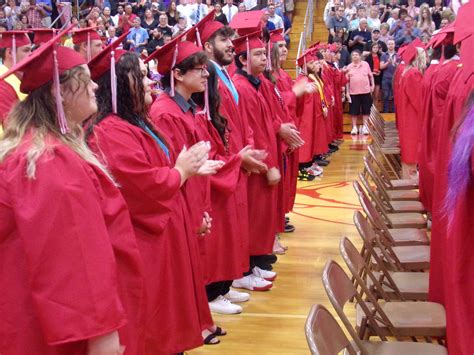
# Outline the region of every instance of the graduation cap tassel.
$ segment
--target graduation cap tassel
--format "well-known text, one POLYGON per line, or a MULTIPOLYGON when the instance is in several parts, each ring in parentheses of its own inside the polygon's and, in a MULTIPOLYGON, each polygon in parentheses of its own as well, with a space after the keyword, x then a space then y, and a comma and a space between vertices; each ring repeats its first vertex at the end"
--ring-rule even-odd
POLYGON ((112 112, 117 115, 117 81, 116 74, 115 57, 115 53, 113 50, 111 53, 111 75, 110 73, 111 79, 111 93, 112 99, 111 97, 112 103, 112 112))
POLYGON ((178 44, 176 44, 171 66, 170 81, 171 90, 170 91, 170 96, 173 97, 175 96, 175 90, 174 75, 173 71, 174 67, 176 64, 178 53, 178 44))
POLYGON ((87 36, 87 61, 89 62, 91 59, 91 50, 90 46, 91 46, 90 34, 88 31, 87 36))
POLYGON ((15 34, 13 34, 12 37, 12 53, 13 61, 13 65, 16 65, 17 60, 16 53, 16 41, 15 34))
POLYGON ((60 89, 59 68, 57 57, 57 53, 55 49, 53 51, 53 88, 56 105, 57 116, 60 129, 61 133, 64 134, 69 133, 69 129, 65 115, 62 100, 60 89))
POLYGON ((266 70, 268 71, 272 71, 271 54, 271 43, 270 39, 267 43, 267 57, 266 70))
POLYGON ((202 43, 200 35, 199 30, 196 25, 196 34, 197 46, 201 48, 202 47, 202 43))
POLYGON ((250 53, 250 49, 249 40, 247 36, 246 40, 246 44, 247 60, 247 69, 248 75, 251 75, 251 66, 250 53))

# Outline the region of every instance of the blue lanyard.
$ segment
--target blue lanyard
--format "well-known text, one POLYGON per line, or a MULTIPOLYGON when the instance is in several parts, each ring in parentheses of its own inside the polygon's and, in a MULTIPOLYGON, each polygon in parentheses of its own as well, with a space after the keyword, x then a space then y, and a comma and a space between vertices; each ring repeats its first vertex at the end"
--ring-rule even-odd
POLYGON ((239 100, 239 95, 235 87, 228 77, 223 71, 223 70, 216 65, 216 71, 218 75, 221 79, 226 85, 231 92, 234 98, 234 102, 235 101, 237 105, 239 100))
POLYGON ((167 158, 168 161, 170 161, 170 157, 169 150, 162 140, 148 127, 147 127, 143 121, 140 121, 140 125, 146 132, 152 136, 152 137, 157 143, 165 154, 167 158))

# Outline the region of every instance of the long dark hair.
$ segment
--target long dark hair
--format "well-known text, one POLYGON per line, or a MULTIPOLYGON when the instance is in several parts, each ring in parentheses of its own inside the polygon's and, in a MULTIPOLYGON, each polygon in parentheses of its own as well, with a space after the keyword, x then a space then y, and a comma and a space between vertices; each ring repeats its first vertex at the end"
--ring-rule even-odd
MULTIPOLYGON (((221 99, 218 89, 218 80, 216 71, 214 65, 210 64, 208 67, 209 74, 208 81, 209 109, 212 124, 218 132, 225 147, 227 148, 228 143, 226 135, 228 122, 227 120, 219 111, 221 99)), ((204 107, 204 93, 196 93, 192 95, 192 100, 202 107, 204 107)))
MULTIPOLYGON (((120 59, 116 65, 117 89, 117 116, 135 126, 143 128, 143 124, 159 137, 164 142, 163 138, 150 122, 148 118, 148 110, 145 104, 145 88, 143 84, 144 75, 140 69, 140 65, 138 55, 132 52, 126 52, 120 59)), ((96 92, 98 111, 87 131, 87 136, 91 134, 94 125, 99 123, 106 117, 112 113, 112 102, 110 72, 108 70, 97 82, 99 87, 96 92)))

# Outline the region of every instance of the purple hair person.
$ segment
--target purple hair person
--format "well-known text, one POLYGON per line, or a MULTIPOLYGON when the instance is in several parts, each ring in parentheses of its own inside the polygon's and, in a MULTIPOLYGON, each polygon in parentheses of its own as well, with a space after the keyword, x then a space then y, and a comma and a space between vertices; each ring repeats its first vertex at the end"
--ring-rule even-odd
POLYGON ((469 185, 474 183, 474 176, 472 176, 471 156, 474 148, 474 93, 472 93, 466 106, 466 113, 464 119, 459 128, 455 143, 453 148, 451 160, 449 166, 448 178, 449 184, 445 203, 446 213, 451 217, 459 198, 465 193, 469 186, 469 185))

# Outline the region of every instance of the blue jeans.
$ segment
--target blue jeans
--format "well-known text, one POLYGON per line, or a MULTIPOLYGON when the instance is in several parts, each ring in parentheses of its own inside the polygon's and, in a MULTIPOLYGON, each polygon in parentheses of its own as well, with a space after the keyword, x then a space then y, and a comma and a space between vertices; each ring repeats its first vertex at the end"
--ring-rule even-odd
POLYGON ((393 98, 393 92, 392 81, 391 79, 389 80, 382 80, 381 89, 382 89, 383 99, 383 112, 394 112, 395 110, 393 98), (391 103, 392 110, 390 110, 390 101, 391 103))

